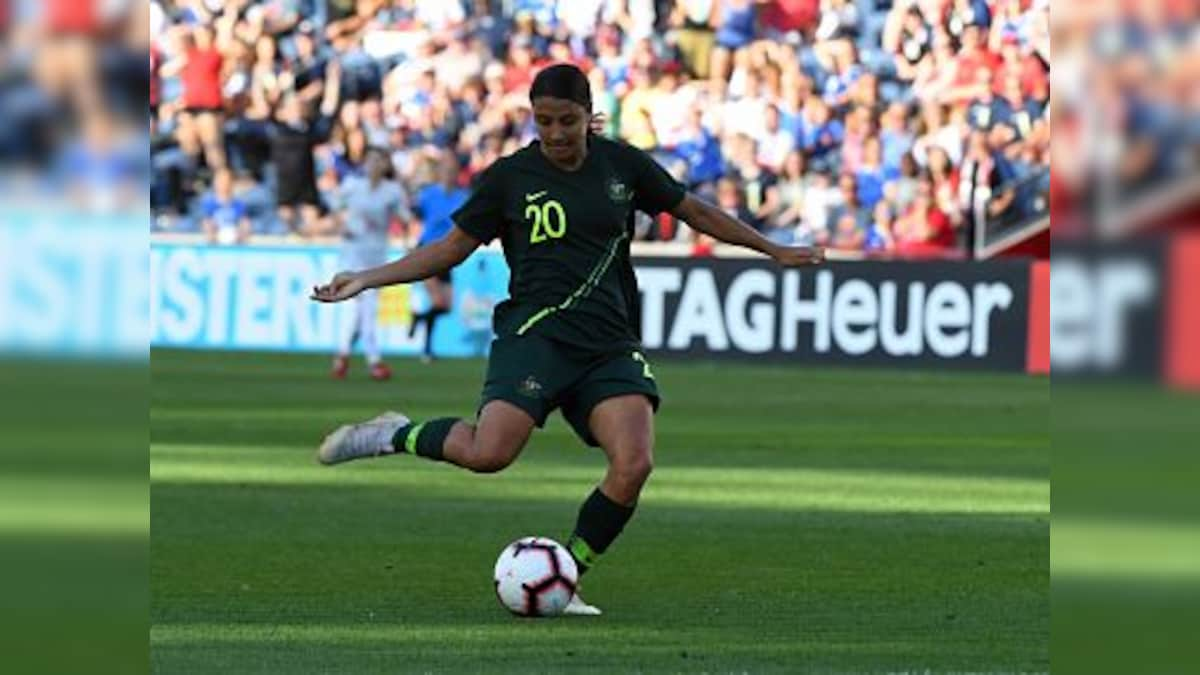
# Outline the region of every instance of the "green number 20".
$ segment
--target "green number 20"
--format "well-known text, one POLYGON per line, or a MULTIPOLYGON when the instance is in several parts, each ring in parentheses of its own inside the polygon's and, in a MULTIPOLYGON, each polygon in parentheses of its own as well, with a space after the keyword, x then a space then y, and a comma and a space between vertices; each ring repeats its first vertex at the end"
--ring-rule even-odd
POLYGON ((525 218, 532 218, 533 222, 531 230, 531 244, 538 244, 550 238, 557 239, 564 236, 567 226, 565 211, 560 203, 556 200, 550 200, 541 205, 531 204, 526 207, 525 218))

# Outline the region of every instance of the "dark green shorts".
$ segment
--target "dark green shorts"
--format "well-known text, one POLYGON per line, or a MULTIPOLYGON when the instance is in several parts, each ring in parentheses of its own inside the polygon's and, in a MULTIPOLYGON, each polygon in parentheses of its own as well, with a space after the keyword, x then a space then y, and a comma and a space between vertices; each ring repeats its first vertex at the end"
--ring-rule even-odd
POLYGON ((583 358, 575 355, 558 343, 533 335, 497 338, 493 343, 480 408, 494 400, 502 400, 517 406, 529 414, 541 428, 549 414, 558 408, 579 437, 590 447, 599 445, 589 429, 588 420, 592 409, 603 400, 625 394, 644 394, 656 411, 660 402, 654 376, 642 353, 635 351, 598 358, 583 358))

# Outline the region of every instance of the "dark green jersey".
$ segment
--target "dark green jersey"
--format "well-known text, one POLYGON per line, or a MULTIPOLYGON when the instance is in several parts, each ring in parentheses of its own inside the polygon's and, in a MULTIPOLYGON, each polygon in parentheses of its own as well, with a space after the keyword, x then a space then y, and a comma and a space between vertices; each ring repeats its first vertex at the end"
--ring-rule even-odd
POLYGON ((471 197, 452 217, 458 227, 484 243, 500 237, 510 271, 509 300, 497 307, 494 319, 495 332, 500 336, 535 334, 594 354, 624 350, 638 344, 637 290, 629 253, 634 209, 654 215, 678 206, 685 192, 649 155, 629 145, 592 135, 586 159, 580 168, 570 173, 554 166, 543 154, 537 141, 491 165, 482 175, 471 197))

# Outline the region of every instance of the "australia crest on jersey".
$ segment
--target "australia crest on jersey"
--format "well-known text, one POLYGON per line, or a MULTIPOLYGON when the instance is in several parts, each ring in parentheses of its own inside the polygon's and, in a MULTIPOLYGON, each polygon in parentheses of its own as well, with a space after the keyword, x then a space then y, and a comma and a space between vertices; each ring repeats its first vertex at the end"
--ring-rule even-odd
POLYGON ((607 187, 608 195, 613 202, 621 204, 628 203, 632 197, 632 192, 625 183, 614 177, 609 180, 607 187))

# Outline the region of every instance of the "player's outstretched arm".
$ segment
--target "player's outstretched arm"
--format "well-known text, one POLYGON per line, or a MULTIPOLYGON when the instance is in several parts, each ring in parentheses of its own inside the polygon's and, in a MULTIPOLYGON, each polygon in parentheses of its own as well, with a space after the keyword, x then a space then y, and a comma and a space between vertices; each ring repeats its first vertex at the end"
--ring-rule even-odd
POLYGON ((682 202, 671 212, 694 229, 724 242, 758 251, 771 257, 782 265, 791 266, 821 263, 825 258, 825 251, 823 247, 815 246, 790 246, 778 244, 764 237, 750 226, 692 195, 687 193, 682 202))
POLYGON ((430 245, 415 249, 401 259, 376 267, 361 271, 344 271, 339 273, 327 284, 314 287, 310 298, 320 302, 338 302, 352 298, 365 290, 426 279, 446 271, 463 262, 481 243, 455 226, 446 237, 430 245))

